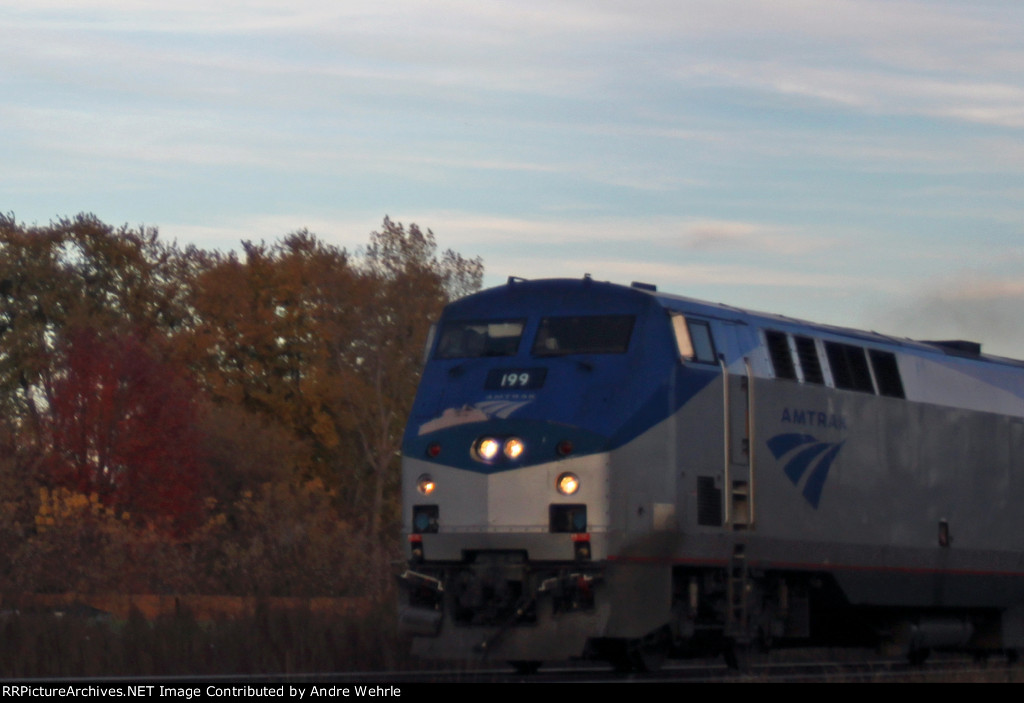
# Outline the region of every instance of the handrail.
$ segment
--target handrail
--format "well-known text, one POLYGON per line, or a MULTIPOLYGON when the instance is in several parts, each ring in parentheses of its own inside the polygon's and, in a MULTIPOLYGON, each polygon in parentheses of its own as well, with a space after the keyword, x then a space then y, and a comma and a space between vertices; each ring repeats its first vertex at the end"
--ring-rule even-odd
POLYGON ((722 370, 723 388, 723 400, 724 420, 723 424, 724 438, 723 446, 724 452, 723 488, 724 512, 724 525, 731 525, 732 490, 730 464, 730 453, 731 431, 729 373, 725 360, 724 354, 719 354, 719 363, 722 370))
POLYGON ((748 396, 747 407, 748 472, 749 476, 748 489, 748 512, 749 518, 748 527, 752 529, 755 523, 756 495, 755 472, 755 419, 756 415, 755 410, 754 377, 749 357, 745 357, 744 362, 747 375, 747 392, 748 396))

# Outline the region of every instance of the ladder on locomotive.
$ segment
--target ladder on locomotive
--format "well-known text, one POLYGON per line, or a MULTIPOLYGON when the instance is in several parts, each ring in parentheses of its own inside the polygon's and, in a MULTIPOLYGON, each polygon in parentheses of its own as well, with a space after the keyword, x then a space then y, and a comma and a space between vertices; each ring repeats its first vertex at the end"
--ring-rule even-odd
MULTIPOLYGON (((744 358, 745 374, 734 378, 730 375, 723 357, 720 361, 723 373, 725 440, 724 452, 725 514, 725 528, 735 533, 743 533, 755 529, 755 469, 754 378, 749 358, 744 358)), ((750 621, 751 609, 750 596, 752 589, 745 541, 737 534, 728 560, 727 577, 725 636, 737 642, 746 643, 751 635, 750 621)))
POLYGON ((754 530, 756 520, 755 501, 755 458, 754 387, 753 376, 749 358, 744 359, 745 375, 731 375, 723 357, 719 359, 723 375, 723 401, 724 447, 723 481, 725 489, 725 526, 734 531, 754 530))

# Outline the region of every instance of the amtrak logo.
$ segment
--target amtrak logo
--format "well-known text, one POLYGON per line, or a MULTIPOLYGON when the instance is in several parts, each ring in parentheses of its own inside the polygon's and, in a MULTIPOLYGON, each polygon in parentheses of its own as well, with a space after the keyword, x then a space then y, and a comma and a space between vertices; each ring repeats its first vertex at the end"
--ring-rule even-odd
POLYGON ((489 400, 476 403, 472 406, 467 405, 459 408, 449 408, 443 411, 441 416, 433 419, 420 426, 417 435, 421 435, 459 425, 478 422, 484 422, 493 418, 506 419, 513 413, 533 401, 534 396, 517 394, 506 399, 489 400))
POLYGON ((845 442, 831 443, 821 442, 811 435, 798 433, 784 433, 767 440, 767 446, 777 460, 788 456, 784 469, 787 476, 795 486, 799 487, 801 480, 807 475, 803 485, 802 495, 813 508, 817 509, 828 473, 832 464, 845 442))
POLYGON ((487 415, 504 419, 508 418, 515 411, 530 403, 533 398, 531 397, 525 400, 521 400, 515 399, 511 400, 503 399, 478 402, 474 406, 487 415))

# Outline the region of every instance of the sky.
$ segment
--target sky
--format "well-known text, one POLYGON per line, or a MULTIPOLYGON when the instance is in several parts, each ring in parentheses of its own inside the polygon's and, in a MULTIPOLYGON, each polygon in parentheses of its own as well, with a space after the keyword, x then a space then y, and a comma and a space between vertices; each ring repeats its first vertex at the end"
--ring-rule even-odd
POLYGON ((325 241, 356 250, 387 217, 433 230, 440 247, 485 260, 485 285, 499 285, 512 275, 528 278, 592 276, 603 281, 656 283, 660 290, 794 317, 914 338, 976 340, 992 353, 1024 359, 1024 3, 1015 0, 395 0, 0 0, 0 210, 32 225, 87 211, 112 224, 157 226, 162 238, 222 251, 307 228, 325 241))

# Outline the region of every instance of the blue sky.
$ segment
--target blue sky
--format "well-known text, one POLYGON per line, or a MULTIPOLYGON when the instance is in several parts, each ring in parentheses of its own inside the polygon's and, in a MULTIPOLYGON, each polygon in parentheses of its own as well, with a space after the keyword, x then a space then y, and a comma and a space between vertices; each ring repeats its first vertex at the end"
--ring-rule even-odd
POLYGON ((271 240, 303 226, 335 244, 357 248, 386 216, 432 228, 441 246, 484 258, 489 286, 514 275, 530 278, 583 275, 619 282, 649 281, 667 292, 916 338, 974 338, 995 354, 1024 356, 1024 3, 987 1, 819 0, 596 0, 250 1, 2 0, 0 15, 6 38, 0 45, 0 208, 31 224, 85 211, 113 224, 156 225, 166 238, 218 249, 236 248, 240 239, 271 240))

